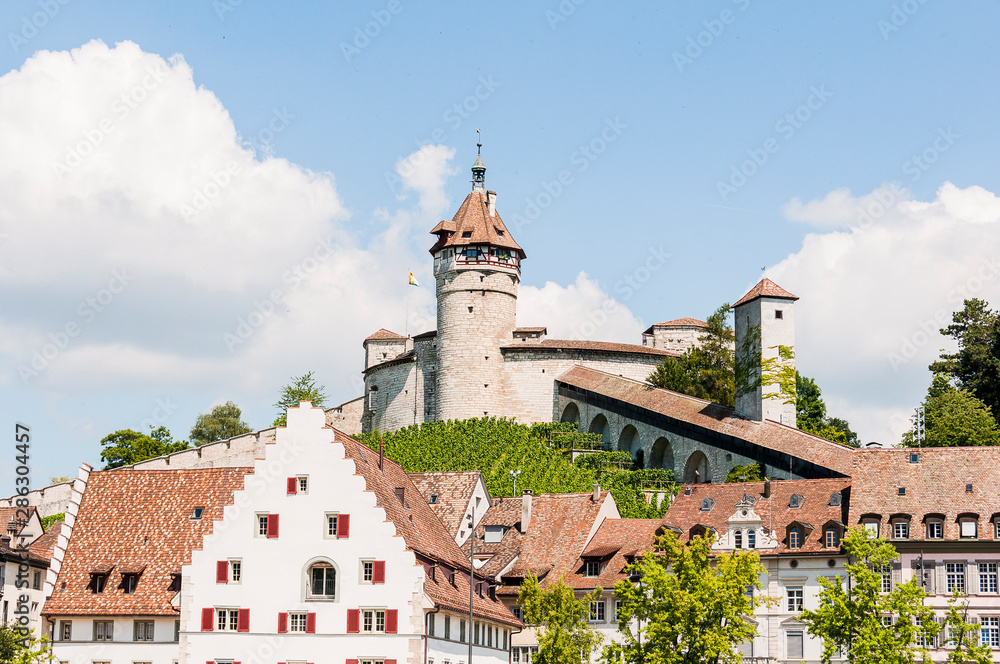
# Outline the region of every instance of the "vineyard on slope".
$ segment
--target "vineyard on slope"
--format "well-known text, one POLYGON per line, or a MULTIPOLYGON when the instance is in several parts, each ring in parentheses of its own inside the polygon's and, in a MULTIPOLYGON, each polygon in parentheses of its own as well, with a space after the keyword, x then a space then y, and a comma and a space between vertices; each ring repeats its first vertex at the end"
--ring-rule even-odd
MULTIPOLYGON (((575 431, 575 425, 568 423, 525 425, 501 418, 484 418, 458 421, 429 422, 382 434, 386 456, 399 464, 408 472, 481 471, 492 497, 510 496, 514 488, 510 470, 521 471, 517 479, 517 491, 530 490, 536 495, 543 493, 574 493, 591 491, 594 482, 611 491, 623 518, 657 518, 666 511, 667 501, 645 503, 642 487, 650 481, 670 482, 673 478, 671 471, 622 468, 621 458, 629 459, 627 453, 605 452, 582 455, 574 465, 558 448, 549 446, 550 433, 554 431, 575 431), (617 465, 601 461, 618 461, 617 465)), ((359 436, 360 440, 375 450, 379 449, 380 433, 374 432, 359 436)))

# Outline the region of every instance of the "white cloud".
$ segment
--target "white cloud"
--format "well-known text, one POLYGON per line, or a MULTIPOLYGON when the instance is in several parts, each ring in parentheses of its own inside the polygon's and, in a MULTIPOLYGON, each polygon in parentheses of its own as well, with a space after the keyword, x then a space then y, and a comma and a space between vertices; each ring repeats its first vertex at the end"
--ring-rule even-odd
POLYGON ((613 341, 625 343, 639 343, 644 326, 627 307, 613 298, 594 280, 581 271, 573 284, 562 286, 553 282, 546 282, 543 287, 521 286, 519 291, 517 320, 519 326, 547 326, 551 338, 613 341))
POLYGON ((841 190, 805 204, 795 201, 786 208, 820 226, 854 225, 851 229, 806 235, 801 249, 767 272, 769 277, 803 298, 796 303, 797 364, 802 372, 817 379, 831 405, 831 414, 845 416, 865 439, 894 445, 905 428, 909 416, 921 400, 931 379, 926 367, 950 341, 938 333, 967 297, 977 297, 1000 305, 1000 204, 996 196, 980 187, 960 188, 945 182, 932 202, 917 201, 895 185, 886 185, 858 199, 841 190))

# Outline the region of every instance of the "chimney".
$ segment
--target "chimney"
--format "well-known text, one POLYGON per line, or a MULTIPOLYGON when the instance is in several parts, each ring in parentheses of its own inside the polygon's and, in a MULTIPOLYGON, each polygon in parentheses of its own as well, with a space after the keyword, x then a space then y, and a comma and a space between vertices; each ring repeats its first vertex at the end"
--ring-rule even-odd
POLYGON ((765 480, 763 488, 763 498, 769 499, 771 495, 771 484, 770 480, 765 480))
POLYGON ((488 213, 490 217, 495 217, 495 208, 496 192, 492 191, 487 191, 487 205, 488 213))
POLYGON ((532 503, 533 495, 531 490, 524 490, 522 497, 521 524, 521 533, 524 534, 527 532, 530 523, 532 508, 532 503))
POLYGON ((0 545, 4 546, 5 547, 10 548, 11 537, 8 535, 2 535, 4 536, 0 536, 0 545))
POLYGON ((600 484, 593 484, 593 488, 592 501, 595 503, 599 502, 601 494, 601 489, 600 484))

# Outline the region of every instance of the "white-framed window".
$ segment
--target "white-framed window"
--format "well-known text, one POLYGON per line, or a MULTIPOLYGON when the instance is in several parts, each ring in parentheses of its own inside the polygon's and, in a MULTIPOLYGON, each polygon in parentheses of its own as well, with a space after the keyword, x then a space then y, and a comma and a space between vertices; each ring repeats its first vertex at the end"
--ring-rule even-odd
POLYGON ((874 537, 879 537, 879 522, 875 521, 865 521, 861 524, 869 534, 874 537))
POLYGON ((892 593, 892 567, 888 564, 883 566, 877 566, 872 569, 881 575, 880 593, 892 593))
POLYGON ((232 608, 216 608, 216 631, 230 631, 234 632, 238 631, 238 609, 232 608))
POLYGON ((338 521, 339 513, 327 513, 325 516, 325 537, 330 538, 336 538, 338 533, 338 521))
POLYGON ((754 529, 749 529, 747 532, 747 548, 751 549, 755 549, 756 541, 756 533, 754 529))
POLYGON ((981 626, 981 644, 995 649, 1000 647, 1000 617, 996 616, 984 616, 980 618, 981 626))
POLYGON ((978 535, 978 522, 971 519, 967 519, 960 521, 960 537, 965 538, 976 538, 978 535))
POLYGON ((134 622, 134 641, 154 641, 154 621, 140 621, 138 620, 134 622))
POLYGON ((297 492, 300 494, 308 494, 308 486, 309 484, 308 475, 300 475, 296 477, 297 481, 297 492))
POLYGON ((267 537, 268 531, 268 514, 264 513, 257 513, 257 522, 256 537, 267 537))
POLYGON ((298 632, 305 633, 307 630, 307 613, 301 612, 296 613, 288 613, 288 628, 289 632, 298 632))
POLYGON ((385 633, 385 619, 386 613, 384 609, 361 609, 361 631, 367 633, 385 633))
POLYGON ((994 521, 994 539, 1000 539, 1000 517, 994 521))
POLYGON ((899 540, 904 539, 908 539, 909 535, 909 522, 900 520, 893 522, 893 538, 899 540))
POLYGON ((237 584, 241 583, 242 575, 242 563, 241 559, 229 559, 229 578, 228 583, 237 584))
POLYGON ((204 507, 195 507, 192 511, 191 520, 200 520, 202 517, 204 511, 204 507))
POLYGON ((361 560, 361 582, 367 584, 373 583, 374 577, 374 560, 361 560))
POLYGON ((102 642, 113 641, 113 629, 114 623, 111 621, 94 621, 94 633, 93 640, 102 642))
POLYGON ((65 620, 60 622, 59 639, 61 641, 72 641, 72 621, 65 620))
POLYGON ((963 561, 958 563, 946 563, 946 588, 948 595, 957 590, 959 593, 965 593, 966 587, 966 565, 963 561))
POLYGON ((317 562, 309 567, 309 590, 308 597, 314 599, 335 599, 336 595, 336 570, 330 563, 324 562, 317 562))
POLYGON ((485 543, 489 544, 492 543, 500 543, 504 537, 505 529, 502 525, 487 525, 485 528, 485 543))
POLYGON ((803 605, 803 588, 800 586, 786 586, 787 610, 791 612, 798 612, 802 611, 803 605))
POLYGON ((587 561, 585 565, 585 577, 595 577, 600 576, 601 566, 599 561, 587 561))
POLYGON ((932 520, 927 522, 926 526, 927 538, 930 539, 943 539, 943 522, 939 520, 932 520))
POLYGON ((591 601, 590 603, 589 622, 605 622, 605 600, 591 601))
POLYGON ((614 620, 618 622, 621 612, 621 604, 622 604, 621 600, 615 600, 614 609, 614 620))
POLYGON ((803 659, 803 651, 804 633, 800 630, 786 632, 786 659, 799 660, 803 659))
POLYGON ((734 530, 734 548, 739 549, 743 549, 743 538, 741 530, 734 530))
POLYGON ((451 616, 446 614, 444 618, 444 637, 447 641, 451 639, 451 616))
MULTIPOLYGON (((361 659, 358 664, 384 664, 384 659, 361 659)), ((449 660, 444 660, 444 664, 450 664, 449 660)), ((429 660, 430 663, 434 660, 429 660)))
POLYGON ((979 587, 979 592, 994 594, 998 592, 998 567, 997 563, 978 563, 979 587))

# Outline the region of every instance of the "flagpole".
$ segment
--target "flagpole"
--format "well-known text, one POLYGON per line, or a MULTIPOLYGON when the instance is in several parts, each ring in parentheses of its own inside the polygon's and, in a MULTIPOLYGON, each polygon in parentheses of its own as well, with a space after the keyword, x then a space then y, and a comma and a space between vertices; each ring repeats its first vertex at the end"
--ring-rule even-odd
POLYGON ((406 292, 406 305, 405 309, 406 309, 404 325, 404 333, 408 338, 408 315, 409 293, 409 289, 410 285, 408 282, 406 292))

